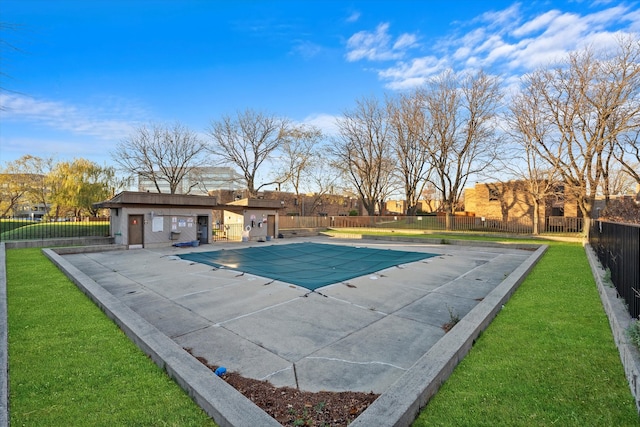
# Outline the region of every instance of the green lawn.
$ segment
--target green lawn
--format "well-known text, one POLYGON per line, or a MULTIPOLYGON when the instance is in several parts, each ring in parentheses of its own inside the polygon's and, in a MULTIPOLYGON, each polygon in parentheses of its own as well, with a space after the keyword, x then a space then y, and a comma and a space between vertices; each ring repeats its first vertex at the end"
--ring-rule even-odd
POLYGON ((414 426, 613 426, 634 426, 640 424, 634 403, 585 254, 580 244, 550 242, 549 250, 485 332, 481 335, 476 344, 420 415, 414 426))
POLYGON ((0 234, 10 231, 14 229, 29 225, 36 224, 36 221, 20 220, 0 219, 0 234))
POLYGON ((14 249, 6 251, 7 267, 7 292, 9 344, 10 423, 17 426, 214 426, 213 421, 160 369, 149 359, 83 294, 37 249, 14 249))

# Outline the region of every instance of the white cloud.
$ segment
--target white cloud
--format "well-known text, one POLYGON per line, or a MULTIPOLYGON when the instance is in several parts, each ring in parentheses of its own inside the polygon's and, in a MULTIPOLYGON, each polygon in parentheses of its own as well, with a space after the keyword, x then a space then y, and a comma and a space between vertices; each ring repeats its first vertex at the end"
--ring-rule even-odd
POLYGON ((497 35, 492 35, 485 39, 483 43, 472 51, 476 57, 481 57, 482 59, 478 58, 482 66, 488 66, 501 59, 509 57, 516 49, 516 46, 506 43, 503 38, 497 35))
POLYGON ((447 62, 434 56, 428 56, 414 59, 409 62, 398 62, 395 66, 379 71, 378 75, 384 80, 390 80, 390 83, 387 85, 390 89, 399 90, 417 86, 425 83, 428 78, 443 71, 447 66, 447 62))
POLYGON ((616 6, 590 15, 586 17, 587 21, 594 24, 606 25, 616 21, 628 21, 627 13, 630 12, 629 7, 623 6, 616 6))
POLYGON ((417 37, 413 34, 411 34, 405 33, 400 36, 394 44, 393 46, 393 50, 399 50, 409 48, 415 46, 417 41, 417 37))
POLYGON ((462 46, 455 51, 453 55, 453 59, 456 60, 462 60, 470 55, 472 51, 470 47, 462 46))
POLYGON ((534 32, 536 32, 546 27, 561 14, 556 10, 552 10, 541 15, 525 23, 513 31, 512 34, 517 37, 525 36, 534 32))
POLYGON ((322 50, 321 46, 312 42, 305 40, 294 42, 294 46, 292 50, 295 54, 299 55, 306 59, 312 58, 319 54, 322 50))
POLYGON ((338 134, 337 120, 337 116, 332 115, 328 114, 312 114, 302 119, 302 124, 312 125, 322 130, 323 133, 327 136, 333 136, 338 134))
POLYGON ((556 8, 531 13, 529 8, 517 3, 503 10, 487 12, 468 22, 457 22, 454 31, 440 39, 421 43, 422 50, 430 46, 432 50, 421 57, 408 58, 409 48, 418 45, 415 36, 409 33, 401 35, 394 42, 389 34, 389 24, 380 24, 374 32, 361 31, 350 38, 347 47, 347 57, 348 61, 365 60, 371 61, 390 60, 395 62, 386 68, 376 70, 380 79, 391 89, 402 89, 422 84, 430 77, 449 67, 457 71, 481 67, 500 74, 506 79, 546 66, 572 51, 589 46, 600 49, 615 45, 615 36, 633 33, 637 37, 640 30, 640 11, 624 5, 602 2, 584 7, 582 12, 565 12, 556 8))
POLYGON ((347 42, 347 52, 346 56, 347 60, 351 62, 363 59, 371 61, 375 61, 396 60, 404 57, 408 49, 416 46, 417 38, 415 35, 406 33, 401 35, 394 41, 388 32, 389 28, 389 23, 382 23, 377 26, 375 32, 361 31, 351 36, 347 42))
POLYGON ((109 140, 120 139, 129 134, 136 124, 135 117, 140 117, 141 111, 133 111, 129 108, 125 108, 126 112, 121 110, 122 106, 116 107, 114 111, 97 111, 90 109, 85 109, 58 101, 44 100, 17 94, 0 94, 0 105, 3 109, 2 116, 4 121, 25 122, 58 130, 70 131, 74 134, 91 136, 109 140))
POLYGON ((640 10, 635 10, 637 11, 629 12, 626 14, 626 18, 630 24, 629 27, 629 31, 632 32, 640 32, 640 10))
POLYGON ((525 70, 532 70, 539 67, 546 66, 559 60, 567 54, 568 49, 561 44, 559 44, 555 38, 542 38, 529 40, 522 44, 510 57, 507 63, 509 68, 512 70, 520 69, 525 70))
POLYGON ((97 144, 86 141, 73 140, 56 136, 45 135, 33 137, 6 137, 3 135, 1 139, 2 149, 0 155, 0 160, 4 162, 14 160, 25 154, 25 152, 42 157, 50 157, 61 160, 69 160, 75 158, 86 158, 101 164, 108 163, 109 157, 109 152, 115 145, 108 142, 97 144), (34 151, 29 152, 30 149, 34 151))
POLYGON ((491 27, 502 27, 514 25, 521 19, 522 12, 521 12, 519 3, 515 3, 502 11, 492 11, 486 12, 479 16, 476 21, 483 23, 491 27))
POLYGON ((488 54, 484 62, 485 65, 489 65, 503 58, 508 58, 516 51, 517 47, 513 45, 504 43, 505 42, 501 41, 495 45, 488 54))
POLYGON ((354 11, 346 18, 346 22, 350 22, 350 23, 358 21, 361 15, 362 14, 358 11, 354 11))

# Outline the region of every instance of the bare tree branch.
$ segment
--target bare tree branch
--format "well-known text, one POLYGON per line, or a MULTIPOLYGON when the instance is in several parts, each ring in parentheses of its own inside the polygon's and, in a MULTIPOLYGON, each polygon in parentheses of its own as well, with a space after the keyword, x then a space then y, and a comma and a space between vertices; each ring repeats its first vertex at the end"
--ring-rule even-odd
POLYGON ((313 126, 302 125, 291 127, 284 136, 283 143, 281 149, 280 167, 277 180, 279 184, 289 183, 293 188, 296 196, 299 196, 306 172, 313 168, 313 162, 316 157, 316 150, 323 137, 321 130, 313 126))
POLYGON ((383 214, 383 202, 391 190, 394 165, 391 148, 391 140, 392 136, 389 131, 386 112, 384 106, 375 98, 357 100, 356 106, 353 110, 345 112, 342 118, 337 119, 339 134, 331 151, 335 159, 335 165, 345 171, 350 181, 355 187, 364 207, 369 215, 374 215, 377 210, 383 214))
POLYGON ((162 192, 163 183, 168 184, 170 194, 181 192, 188 194, 190 188, 180 191, 180 185, 189 172, 203 164, 202 155, 207 147, 200 140, 195 133, 179 123, 175 123, 171 126, 156 125, 139 127, 132 135, 118 144, 115 150, 111 155, 113 159, 120 167, 125 172, 151 181, 158 193, 162 192))
POLYGON ((256 188, 255 180, 258 171, 265 161, 271 158, 274 152, 280 148, 284 142, 289 128, 289 120, 272 115, 257 112, 248 109, 243 112, 238 112, 235 117, 225 116, 219 121, 212 121, 207 133, 211 138, 210 152, 224 163, 237 166, 244 177, 250 195, 254 197, 262 187, 276 183, 277 181, 263 184, 256 188))
POLYGON ((565 184, 565 188, 577 202, 581 214, 587 220, 591 217, 594 200, 598 194, 603 194, 608 199, 611 189, 612 158, 622 158, 624 146, 620 143, 638 132, 638 118, 640 114, 640 42, 632 39, 621 39, 617 51, 598 56, 594 50, 589 48, 572 54, 555 68, 536 71, 524 80, 523 96, 531 99, 535 106, 536 112, 550 129, 545 138, 537 138, 534 148, 548 164, 557 167, 565 184))
POLYGON ((451 71, 447 71, 429 82, 421 93, 427 120, 430 124, 431 130, 426 145, 434 171, 433 184, 441 196, 445 212, 453 213, 461 197, 467 181, 470 177, 485 170, 496 157, 496 151, 499 141, 495 131, 496 127, 495 117, 498 105, 501 99, 501 93, 498 79, 481 72, 459 76, 451 71))
POLYGON ((421 97, 417 91, 407 95, 400 95, 395 99, 387 99, 387 105, 390 129, 393 135, 394 148, 397 161, 397 173, 402 184, 407 205, 405 214, 410 215, 416 215, 420 198, 433 169, 429 159, 429 153, 427 149, 427 142, 431 136, 431 130, 426 122, 421 97))

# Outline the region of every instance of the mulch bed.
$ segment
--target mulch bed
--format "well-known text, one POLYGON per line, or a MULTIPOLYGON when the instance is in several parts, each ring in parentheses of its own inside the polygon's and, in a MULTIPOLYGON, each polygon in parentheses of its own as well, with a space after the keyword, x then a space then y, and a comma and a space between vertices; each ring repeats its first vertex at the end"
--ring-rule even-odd
MULTIPOLYGON (((350 423, 372 403, 379 395, 372 393, 353 392, 349 391, 341 392, 312 392, 302 391, 289 387, 276 387, 267 381, 262 381, 244 377, 234 372, 227 372, 220 377, 284 426, 308 426, 337 427, 346 426, 350 423)), ((210 365, 205 358, 194 356, 198 360, 212 370, 216 370, 218 366, 210 365)), ((190 348, 184 349, 191 353, 190 348)))

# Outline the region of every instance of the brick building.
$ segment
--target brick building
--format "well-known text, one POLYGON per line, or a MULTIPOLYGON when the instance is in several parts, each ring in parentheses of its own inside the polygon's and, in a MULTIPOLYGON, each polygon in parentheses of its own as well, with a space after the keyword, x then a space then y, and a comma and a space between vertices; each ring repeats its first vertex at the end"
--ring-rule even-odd
MULTIPOLYGON (((486 183, 477 183, 474 188, 467 188, 464 193, 465 211, 478 216, 507 221, 532 221, 534 212, 534 201, 527 189, 525 181, 510 181, 506 182, 486 183)), ((539 217, 542 223, 549 217, 579 217, 581 214, 575 201, 571 202, 571 196, 565 193, 564 187, 560 185, 555 193, 547 197, 539 206, 539 217)))

